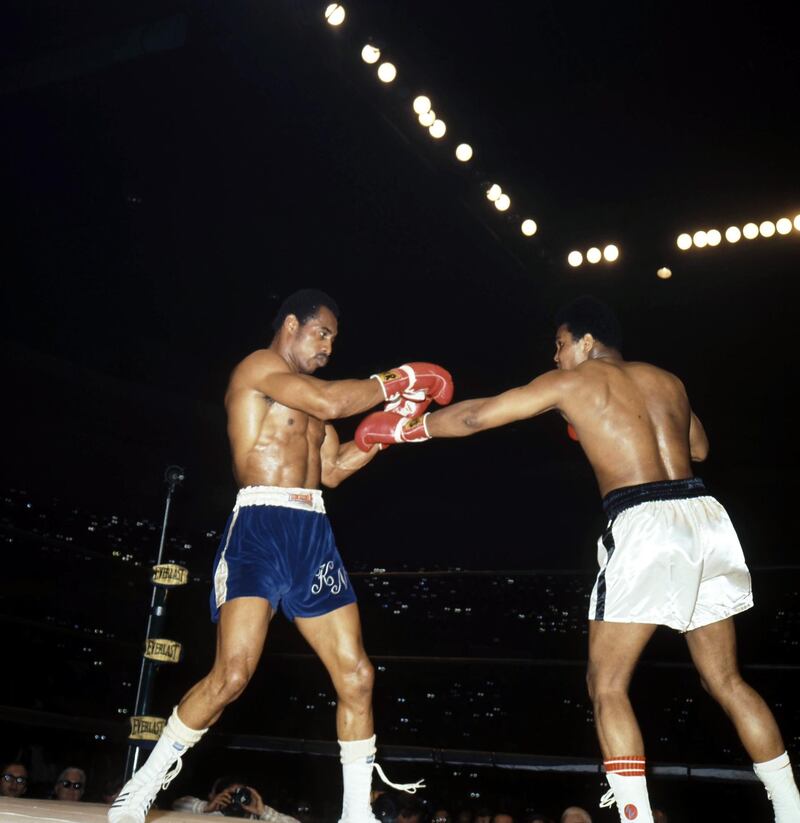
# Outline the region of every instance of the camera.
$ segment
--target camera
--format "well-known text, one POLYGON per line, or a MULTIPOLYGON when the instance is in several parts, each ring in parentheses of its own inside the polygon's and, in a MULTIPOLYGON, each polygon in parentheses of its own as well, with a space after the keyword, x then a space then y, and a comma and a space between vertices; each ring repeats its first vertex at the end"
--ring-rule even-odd
POLYGON ((241 785, 232 793, 230 803, 222 809, 223 816, 240 817, 244 817, 248 814, 243 807, 249 805, 252 800, 252 795, 250 789, 241 785))

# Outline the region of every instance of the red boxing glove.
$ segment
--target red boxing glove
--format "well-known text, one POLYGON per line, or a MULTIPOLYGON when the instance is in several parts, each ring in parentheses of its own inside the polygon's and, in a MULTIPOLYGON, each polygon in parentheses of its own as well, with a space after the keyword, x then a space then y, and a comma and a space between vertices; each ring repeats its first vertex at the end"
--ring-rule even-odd
POLYGON ((568 423, 567 430, 568 437, 572 440, 578 442, 579 438, 577 433, 571 423, 568 423))
POLYGON ((356 431, 354 439, 358 447, 363 451, 368 451, 376 444, 386 445, 396 443, 406 443, 423 442, 430 439, 426 425, 427 413, 421 417, 407 418, 391 412, 376 412, 369 415, 361 422, 356 431))
POLYGON ((413 362, 383 373, 370 375, 381 383, 385 401, 395 401, 402 395, 410 390, 421 390, 434 399, 441 405, 447 405, 452 399, 454 387, 451 374, 438 365, 424 362, 413 362))

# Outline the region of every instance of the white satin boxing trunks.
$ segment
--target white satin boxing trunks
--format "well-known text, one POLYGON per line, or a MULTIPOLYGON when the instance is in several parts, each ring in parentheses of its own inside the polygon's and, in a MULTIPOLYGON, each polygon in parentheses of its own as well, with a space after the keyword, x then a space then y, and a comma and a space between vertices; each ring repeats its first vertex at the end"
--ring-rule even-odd
POLYGON ((753 606, 751 579, 736 532, 724 507, 708 493, 700 478, 642 484, 613 490, 602 501, 609 523, 598 542, 598 562, 600 569, 590 600, 589 619, 599 621, 657 624, 685 632, 722 620, 753 606))

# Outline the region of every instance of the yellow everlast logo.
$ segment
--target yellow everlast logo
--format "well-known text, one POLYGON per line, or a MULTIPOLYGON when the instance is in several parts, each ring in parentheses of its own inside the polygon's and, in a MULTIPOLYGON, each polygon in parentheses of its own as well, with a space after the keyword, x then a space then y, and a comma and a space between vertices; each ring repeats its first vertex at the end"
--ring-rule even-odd
POLYGON ((162 662, 175 663, 179 662, 183 648, 179 642, 167 639, 159 638, 147 638, 146 647, 144 654, 146 658, 162 662))
POLYGON ((188 569, 182 566, 175 564, 161 564, 153 567, 153 571, 152 582, 157 585, 169 587, 185 585, 188 580, 188 569))
POLYGON ((149 716, 134 716, 130 718, 131 732, 128 739, 139 740, 158 740, 162 732, 166 722, 164 718, 149 716))

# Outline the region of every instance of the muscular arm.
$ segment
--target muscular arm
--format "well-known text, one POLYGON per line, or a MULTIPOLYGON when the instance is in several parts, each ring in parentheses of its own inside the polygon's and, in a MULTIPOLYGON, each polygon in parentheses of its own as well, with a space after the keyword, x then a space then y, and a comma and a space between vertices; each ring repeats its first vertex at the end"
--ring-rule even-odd
POLYGON ((709 449, 709 442, 703 426, 701 422, 694 412, 691 413, 689 435, 690 451, 691 461, 700 462, 704 461, 707 457, 709 449))
POLYGON ((373 446, 367 453, 357 447, 353 440, 342 445, 333 426, 327 425, 325 429, 325 437, 321 449, 321 481, 326 487, 333 488, 370 462, 381 448, 377 445, 373 446))
POLYGON ((431 414, 426 419, 427 430, 432 437, 463 437, 488 429, 499 427, 518 420, 529 418, 558 407, 568 376, 566 372, 550 371, 538 377, 527 385, 509 390, 493 397, 463 401, 431 414))
POLYGON ((292 373, 276 366, 276 361, 281 362, 277 356, 267 352, 259 352, 248 358, 240 366, 236 375, 236 383, 240 386, 258 391, 284 406, 298 410, 320 420, 344 418, 367 410, 383 400, 383 392, 379 381, 375 379, 326 381, 308 375, 292 373))

